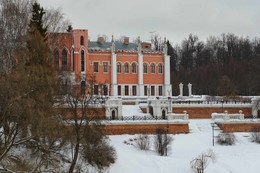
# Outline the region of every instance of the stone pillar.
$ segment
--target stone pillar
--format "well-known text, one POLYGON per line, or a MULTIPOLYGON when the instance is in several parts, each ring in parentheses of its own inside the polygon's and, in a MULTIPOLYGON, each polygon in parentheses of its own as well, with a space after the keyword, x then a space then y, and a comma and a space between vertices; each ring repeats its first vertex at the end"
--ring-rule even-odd
POLYGON ((166 54, 164 54, 164 90, 165 96, 172 96, 171 86, 170 81, 170 56, 166 54))
POLYGON ((138 95, 140 96, 144 96, 144 92, 143 77, 143 54, 140 53, 142 52, 139 52, 138 57, 138 85, 139 91, 138 95))
POLYGON ((189 83, 188 85, 189 97, 192 97, 192 84, 189 83))
POLYGON ((117 55, 114 53, 112 53, 111 56, 111 83, 112 83, 111 87, 112 93, 111 95, 113 96, 117 96, 118 92, 117 91, 117 63, 116 65, 117 61, 117 55))
POLYGON ((153 114, 157 116, 162 116, 161 105, 161 101, 157 99, 154 100, 152 99, 147 100, 151 102, 150 106, 152 106, 153 110, 153 114))
POLYGON ((251 99, 252 105, 252 114, 253 118, 257 118, 258 114, 258 101, 260 101, 260 98, 253 98, 251 99))
POLYGON ((182 97, 183 95, 183 84, 181 82, 179 85, 179 90, 180 92, 179 96, 182 97))
POLYGON ((172 101, 169 97, 168 104, 168 113, 172 113, 172 101))

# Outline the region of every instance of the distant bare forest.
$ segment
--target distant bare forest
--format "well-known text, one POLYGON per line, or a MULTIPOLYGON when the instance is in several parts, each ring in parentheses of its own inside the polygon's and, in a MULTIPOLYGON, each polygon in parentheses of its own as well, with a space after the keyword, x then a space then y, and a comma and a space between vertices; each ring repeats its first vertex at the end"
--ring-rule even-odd
MULTIPOLYGON (((171 79, 173 87, 173 94, 178 96, 179 92, 178 86, 181 81, 185 86, 189 83, 193 84, 193 94, 219 95, 222 96, 249 95, 260 95, 260 38, 249 39, 248 37, 239 37, 233 34, 229 33, 227 34, 222 34, 219 36, 212 36, 208 37, 206 42, 200 41, 198 37, 195 35, 190 34, 187 38, 182 41, 181 45, 177 45, 173 47, 169 41, 167 41, 168 49, 168 53, 171 57, 171 79)), ((184 94, 187 95, 188 90, 187 85, 184 88, 184 94)))

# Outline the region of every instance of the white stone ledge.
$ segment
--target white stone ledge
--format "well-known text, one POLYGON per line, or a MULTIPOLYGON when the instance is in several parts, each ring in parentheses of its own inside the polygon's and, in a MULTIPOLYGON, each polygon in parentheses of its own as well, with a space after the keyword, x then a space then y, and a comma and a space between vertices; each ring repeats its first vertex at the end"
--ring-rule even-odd
POLYGON ((148 124, 154 124, 152 125, 161 124, 166 124, 164 125, 171 124, 187 124, 190 122, 185 120, 181 121, 173 121, 175 120, 170 121, 164 120, 148 121, 149 120, 143 121, 137 121, 139 120, 133 121, 128 121, 113 120, 109 121, 102 121, 101 124, 104 125, 133 125, 148 124))

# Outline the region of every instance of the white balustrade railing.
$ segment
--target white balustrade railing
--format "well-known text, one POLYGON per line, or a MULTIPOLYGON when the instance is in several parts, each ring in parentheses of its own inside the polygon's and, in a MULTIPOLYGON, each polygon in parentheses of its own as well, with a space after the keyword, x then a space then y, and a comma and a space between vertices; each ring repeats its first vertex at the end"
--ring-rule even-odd
POLYGON ((167 114, 168 120, 188 120, 188 114, 184 113, 185 114, 180 114, 170 113, 172 114, 167 114))
POLYGON ((211 114, 212 120, 221 119, 225 121, 232 120, 244 120, 244 114, 242 114, 241 112, 237 114, 220 113, 213 113, 211 114))

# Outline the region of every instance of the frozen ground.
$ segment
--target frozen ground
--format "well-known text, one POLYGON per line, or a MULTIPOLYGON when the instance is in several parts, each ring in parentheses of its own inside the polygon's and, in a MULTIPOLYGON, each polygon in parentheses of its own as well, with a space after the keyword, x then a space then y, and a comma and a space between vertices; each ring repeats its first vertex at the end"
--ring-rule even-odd
MULTIPOLYGON (((191 133, 185 134, 174 135, 174 140, 171 146, 171 152, 168 157, 163 157, 159 156, 153 151, 141 151, 131 145, 127 145, 123 143, 126 140, 133 139, 136 135, 126 135, 110 136, 111 143, 116 149, 118 157, 117 162, 110 167, 109 173, 182 173, 191 173, 193 172, 190 167, 190 161, 195 157, 203 152, 206 152, 211 149, 217 156, 215 163, 210 162, 209 166, 206 169, 205 173, 260 173, 260 167, 259 161, 260 157, 260 145, 250 142, 250 133, 235 133, 237 140, 235 145, 231 146, 222 146, 216 143, 214 147, 212 145, 212 132, 210 124, 211 120, 190 120, 190 129, 191 133)), ((216 129, 215 134, 220 133, 216 129)))

